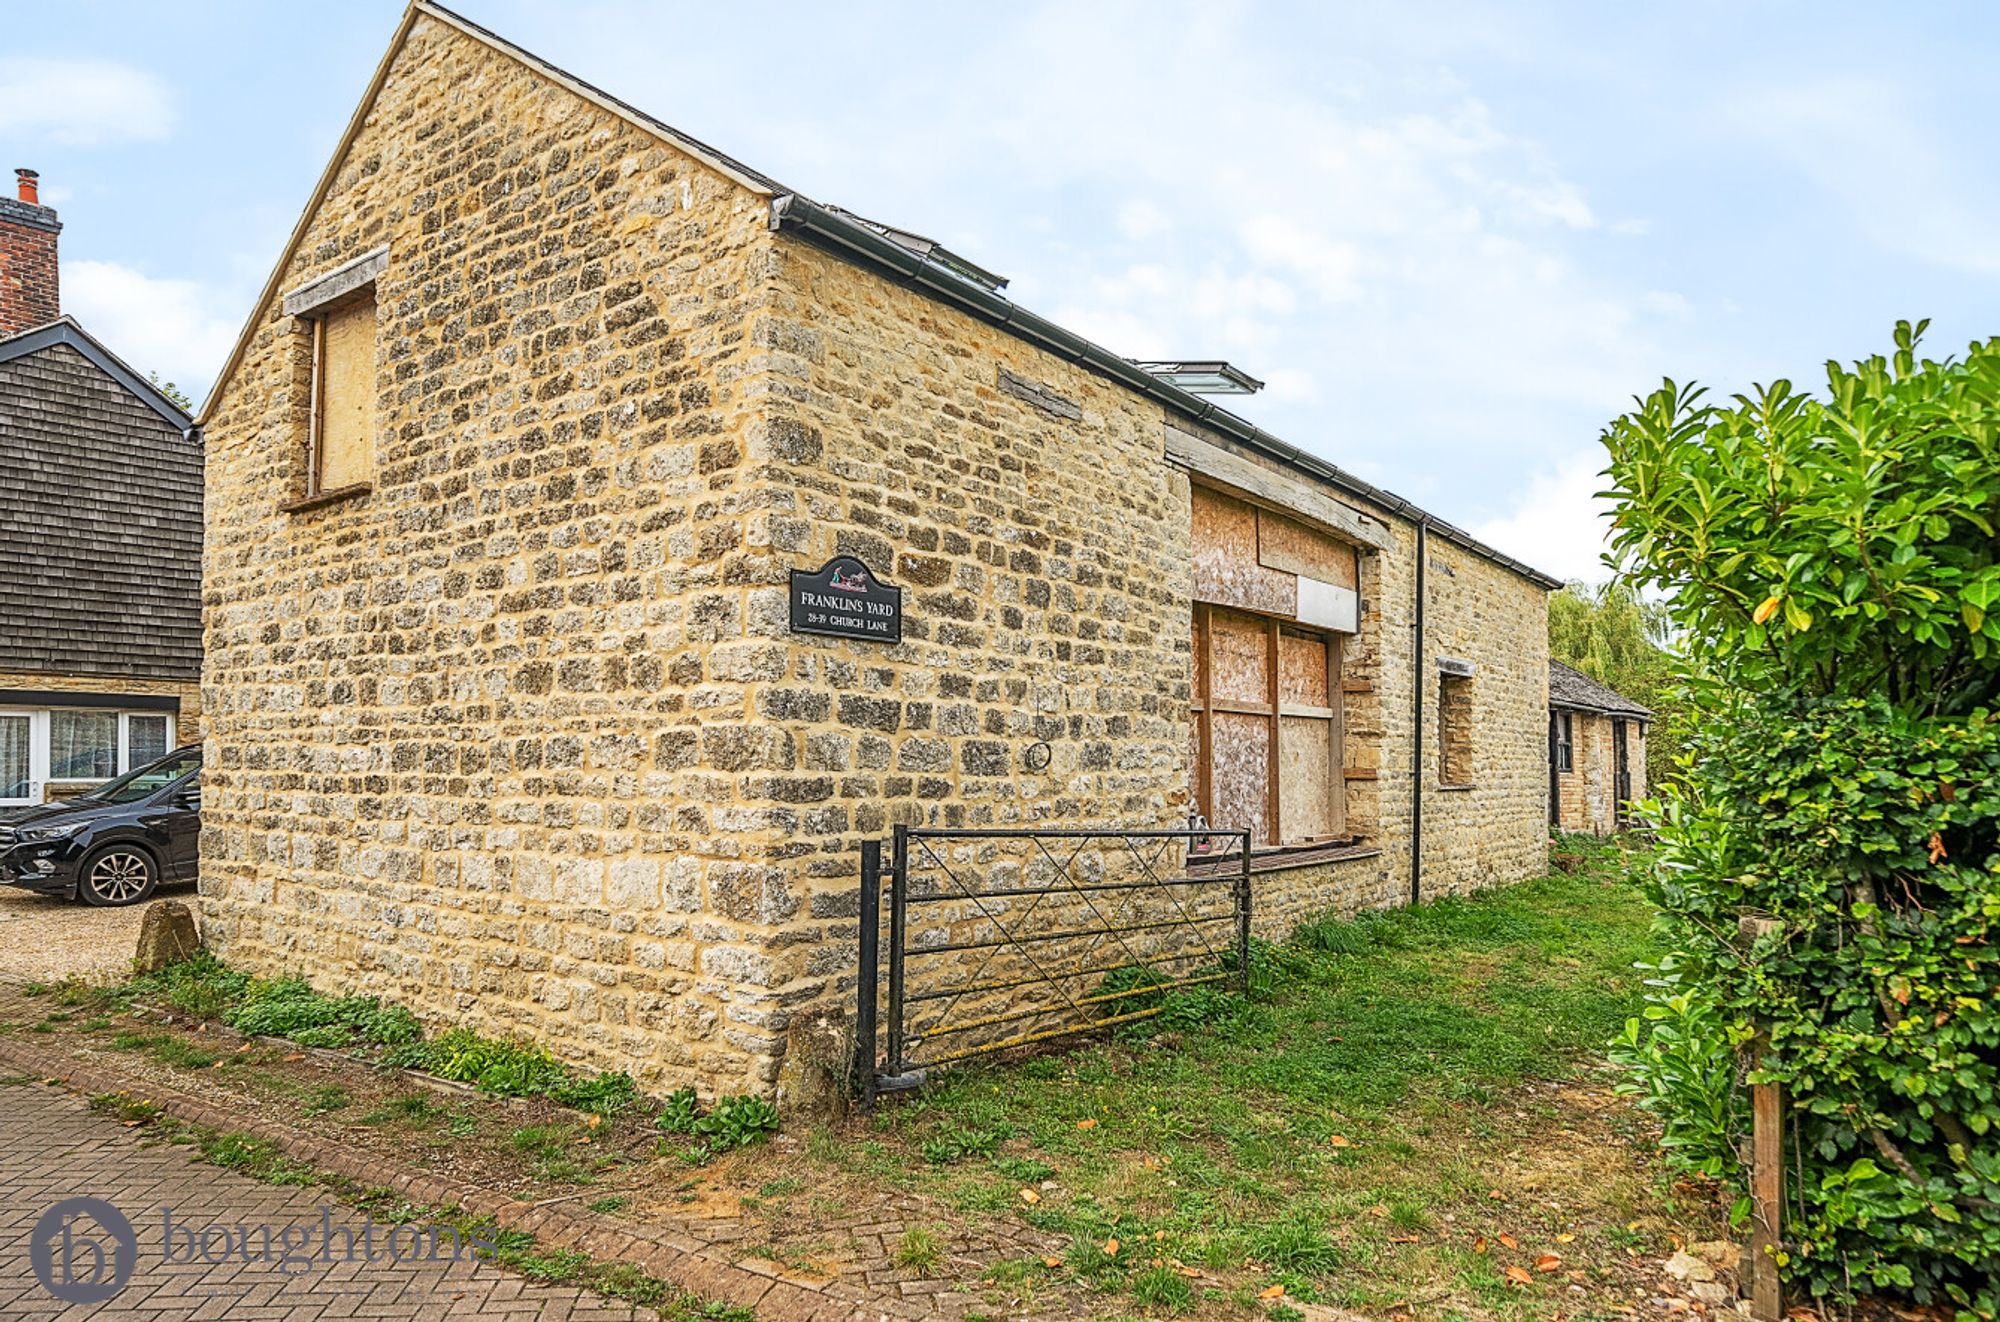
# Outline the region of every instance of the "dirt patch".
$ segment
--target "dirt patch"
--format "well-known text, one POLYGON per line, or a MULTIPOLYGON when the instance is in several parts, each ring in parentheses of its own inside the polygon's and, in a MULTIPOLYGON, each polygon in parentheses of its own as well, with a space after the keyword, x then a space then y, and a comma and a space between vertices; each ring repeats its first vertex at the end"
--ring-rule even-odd
MULTIPOLYGON (((0 886, 0 983, 55 982, 77 980, 97 983, 120 980, 129 975, 145 904, 119 908, 101 908, 33 893, 9 886, 0 886)), ((199 910, 193 883, 161 887, 159 897, 178 899, 199 910)))

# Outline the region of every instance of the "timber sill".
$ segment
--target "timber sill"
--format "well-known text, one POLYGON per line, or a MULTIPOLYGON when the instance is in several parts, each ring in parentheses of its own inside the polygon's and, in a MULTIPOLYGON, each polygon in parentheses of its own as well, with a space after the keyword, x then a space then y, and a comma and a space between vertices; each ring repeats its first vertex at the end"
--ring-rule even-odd
POLYGON ((295 514, 310 511, 367 495, 372 491, 372 483, 361 482, 317 492, 282 503, 279 507, 280 513, 295 514))
MULTIPOLYGON (((1382 854, 1379 847, 1364 840, 1334 841, 1283 846, 1265 846, 1254 848, 1251 853, 1250 870, 1253 875, 1327 863, 1370 858, 1382 854)), ((1237 855, 1232 854, 1210 860, 1191 861, 1187 870, 1190 876, 1226 875, 1240 868, 1237 855)))

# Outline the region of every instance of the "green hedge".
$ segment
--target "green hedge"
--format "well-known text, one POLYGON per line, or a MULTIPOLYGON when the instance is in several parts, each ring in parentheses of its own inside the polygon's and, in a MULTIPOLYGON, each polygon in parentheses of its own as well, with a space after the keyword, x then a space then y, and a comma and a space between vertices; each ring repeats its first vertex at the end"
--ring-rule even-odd
POLYGON ((2000 971, 1993 930, 2000 921, 2000 793, 2000 726, 1983 714, 1964 721, 1912 720, 1878 699, 1843 699, 1747 707, 1702 736, 1687 798, 1666 805, 1654 898, 1674 917, 1687 948, 1681 968, 1712 995, 1740 1043, 1756 1025, 1770 1032, 1761 1076, 1781 1083, 1791 1104, 1788 1156, 1807 1160, 1788 1197, 1790 1274, 1822 1294, 1887 1285, 1991 1315, 2000 1305, 2000 971), (1783 929, 1746 953, 1734 943, 1739 913, 1775 916, 1783 929))
POLYGON ((1785 1086, 1789 1193, 1782 1263, 1793 1284, 1834 1296, 1884 1289, 1953 1305, 1968 1319, 2000 1315, 2000 964, 1992 931, 2000 915, 2000 736, 1991 712, 2000 711, 2000 340, 1973 343, 1961 359, 1921 356, 1922 325, 1898 324, 1893 353, 1828 367, 1825 393, 1812 397, 1779 380, 1715 405, 1670 381, 1606 430, 1616 557, 1634 585, 1663 599, 1683 646, 1684 690, 1696 727, 1685 780, 1648 808, 1662 840, 1655 894, 1682 947, 1654 1018, 1631 1028, 1615 1050, 1689 1163, 1732 1177, 1727 1143, 1742 1120, 1723 1063, 1760 1031, 1770 1034, 1763 1074, 1785 1086), (1776 917, 1783 926, 1746 952, 1733 945, 1741 916, 1776 917))

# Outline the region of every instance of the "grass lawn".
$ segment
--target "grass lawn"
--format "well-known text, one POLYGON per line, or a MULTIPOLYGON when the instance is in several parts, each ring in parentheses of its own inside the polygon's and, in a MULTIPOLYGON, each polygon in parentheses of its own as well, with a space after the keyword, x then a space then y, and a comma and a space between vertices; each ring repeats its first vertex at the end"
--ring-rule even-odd
POLYGON ((76 1053, 120 1061, 141 1088, 148 1077, 402 1161, 537 1199, 576 1201, 609 1218, 671 1226, 797 1277, 887 1292, 955 1291, 971 1318, 1326 1318, 1589 1319, 1701 1312, 1660 1270, 1674 1249, 1723 1237, 1716 1191, 1674 1182, 1659 1162, 1653 1126, 1613 1094, 1600 1051, 1639 1004, 1651 917, 1621 847, 1573 842, 1584 866, 1505 890, 1304 928, 1255 962, 1258 995, 1193 1028, 1121 1036, 939 1075, 921 1092, 885 1098, 876 1115, 767 1138, 757 1124, 739 1148, 690 1134, 674 1106, 631 1097, 630 1080, 567 1073, 532 1048, 443 1035, 420 1047, 424 1063, 530 1094, 451 1093, 372 1063, 418 1050, 394 1007, 318 997, 285 983, 256 988, 216 963, 190 964, 158 987, 42 989, 34 1019, 0 1030, 57 1035, 76 1053), (304 1052, 225 1034, 213 1020, 227 1014, 247 1027, 359 1053, 304 1052))
MULTIPOLYGON (((1266 994, 1230 1020, 1190 1031, 1079 1046, 1066 1053, 951 1073, 840 1132, 815 1135, 806 1162, 767 1149, 726 1159, 692 1192, 705 1207, 787 1171, 802 1187, 791 1199, 749 1198, 772 1227, 769 1257, 811 1262, 785 1245, 810 1238, 815 1212, 905 1198, 903 1222, 921 1222, 890 1250, 911 1275, 951 1278, 992 1305, 992 1314, 1279 1316, 1313 1302, 1417 1317, 1611 1317, 1643 1293, 1674 1241, 1717 1237, 1714 1199, 1671 1183, 1651 1165, 1648 1127, 1610 1093, 1599 1050, 1637 1007, 1642 975, 1631 966, 1654 955, 1649 912, 1615 847, 1586 847, 1584 868, 1486 895, 1305 927, 1266 961, 1266 994), (1039 1249, 994 1261, 993 1253, 1040 1237, 1039 1249), (936 1211, 911 1218, 908 1198, 936 1211)), ((840 1258, 837 1232, 818 1246, 840 1258)))

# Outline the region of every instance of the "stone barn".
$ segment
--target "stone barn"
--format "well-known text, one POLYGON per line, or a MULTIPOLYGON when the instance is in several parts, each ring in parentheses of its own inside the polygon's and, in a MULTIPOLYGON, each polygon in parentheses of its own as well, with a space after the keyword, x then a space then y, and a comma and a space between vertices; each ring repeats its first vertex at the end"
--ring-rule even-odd
POLYGON ((1570 666, 1551 660, 1549 664, 1549 821, 1555 829, 1606 836, 1629 825, 1629 803, 1647 796, 1647 729, 1654 713, 1570 666))
POLYGON ((1507 883, 1542 871, 1546 846, 1546 576, 1219 407, 1207 391, 1253 384, 1225 364, 1136 364, 1014 304, 1000 278, 933 241, 811 200, 424 0, 410 7, 207 403, 205 910, 215 946, 232 964, 398 999, 431 1020, 542 1040, 573 1061, 630 1070, 649 1086, 770 1091, 798 1013, 853 997, 860 844, 893 826, 1238 826, 1253 834, 1257 924, 1272 936, 1304 917, 1507 883))

